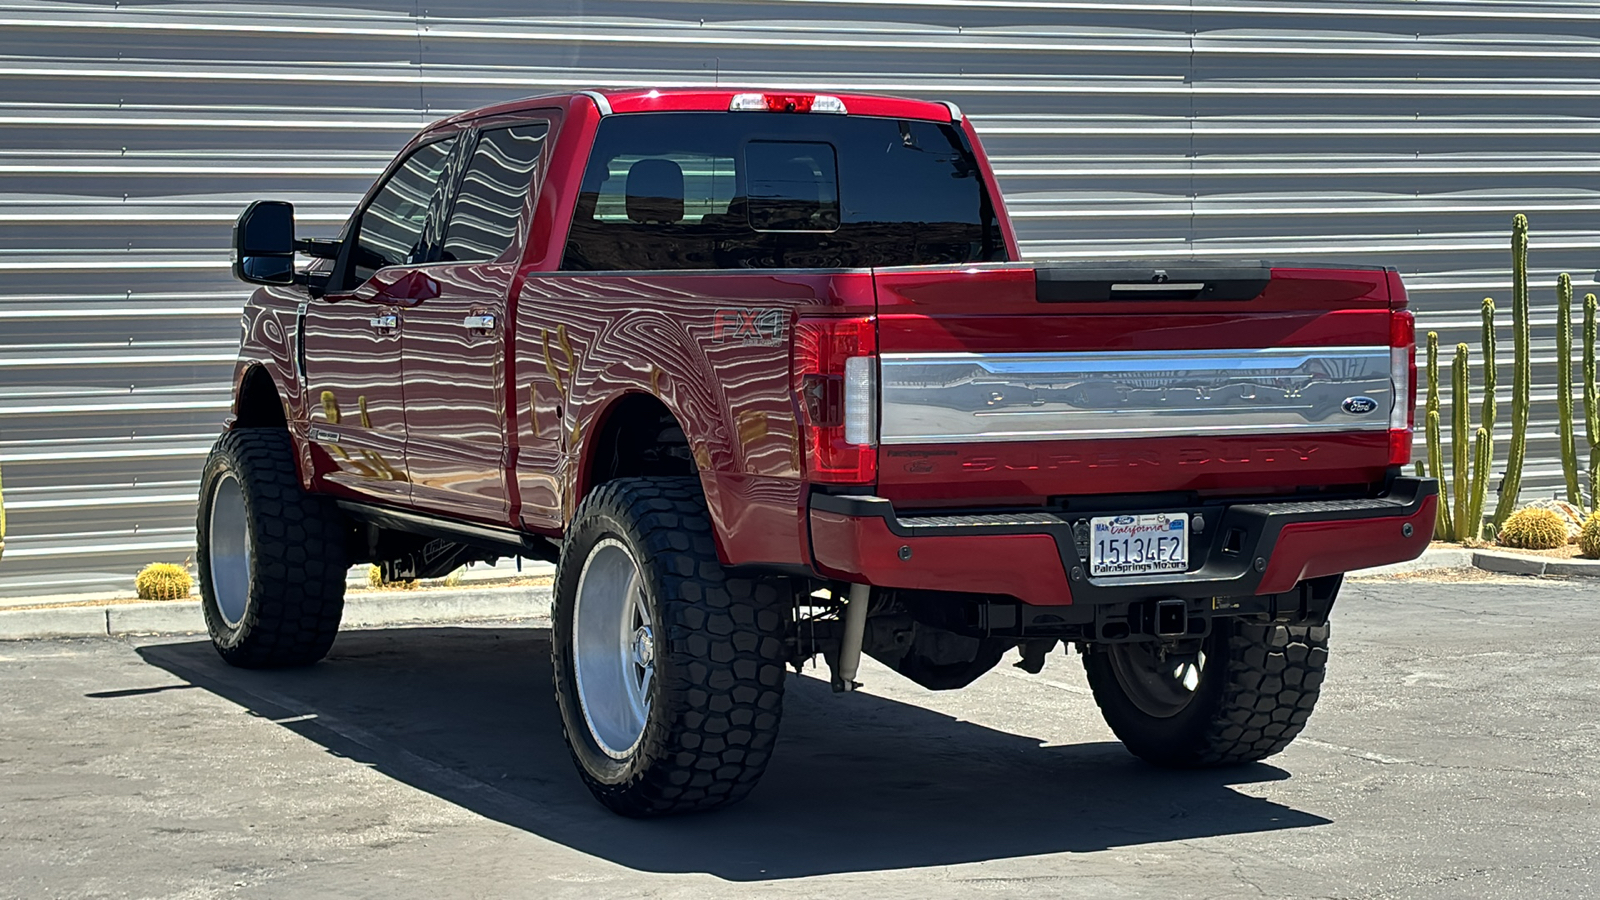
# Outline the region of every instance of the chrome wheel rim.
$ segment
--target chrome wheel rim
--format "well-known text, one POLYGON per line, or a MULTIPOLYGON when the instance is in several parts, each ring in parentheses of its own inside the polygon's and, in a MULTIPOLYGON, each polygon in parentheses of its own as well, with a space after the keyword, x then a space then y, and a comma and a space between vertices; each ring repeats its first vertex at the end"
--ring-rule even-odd
POLYGON ((1198 646, 1186 652, 1148 642, 1113 644, 1108 650, 1113 672, 1125 695, 1141 711, 1154 717, 1167 718, 1176 715, 1188 706, 1198 690, 1206 661, 1205 651, 1198 646))
POLYGON ((588 556, 579 577, 573 614, 572 647, 578 699, 590 734, 600 750, 613 759, 625 759, 641 742, 650 711, 656 649, 655 629, 643 591, 641 573, 630 551, 618 540, 607 538, 597 543, 588 556))
POLYGON ((213 491, 208 529, 208 561, 213 603, 224 622, 231 627, 237 627, 244 617, 248 599, 250 575, 249 528, 242 487, 234 474, 224 474, 218 481, 213 491))

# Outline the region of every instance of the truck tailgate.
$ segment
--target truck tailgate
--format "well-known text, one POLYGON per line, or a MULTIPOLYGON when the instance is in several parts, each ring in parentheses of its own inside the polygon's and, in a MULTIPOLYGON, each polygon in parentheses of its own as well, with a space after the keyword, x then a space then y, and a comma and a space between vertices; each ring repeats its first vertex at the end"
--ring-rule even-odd
POLYGON ((1052 497, 1113 494, 1271 494, 1372 485, 1409 458, 1413 366, 1411 320, 1397 275, 1382 269, 1292 269, 1185 261, 1134 266, 1028 267, 1014 266, 876 271, 881 394, 878 493, 904 507, 1041 503, 1052 497))

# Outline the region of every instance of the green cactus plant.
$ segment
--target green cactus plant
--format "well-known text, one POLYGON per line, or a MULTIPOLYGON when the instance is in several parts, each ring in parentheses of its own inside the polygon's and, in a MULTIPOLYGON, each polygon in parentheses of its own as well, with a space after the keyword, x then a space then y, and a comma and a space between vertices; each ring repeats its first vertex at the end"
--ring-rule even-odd
POLYGON ((1497 402, 1497 345, 1495 327, 1496 306, 1492 297, 1485 297, 1480 305, 1482 350, 1484 357, 1484 389, 1479 424, 1488 432, 1492 459, 1494 431, 1498 415, 1497 402))
POLYGON ((1438 340, 1437 332, 1429 331, 1426 338, 1426 370, 1428 377, 1428 386, 1424 418, 1429 474, 1439 482, 1439 492, 1434 537, 1440 540, 1452 540, 1454 535, 1453 519, 1451 514, 1449 484, 1443 476, 1443 456, 1441 444, 1441 418, 1439 393, 1438 340))
POLYGON ((1568 544, 1568 530, 1566 522, 1561 515, 1550 509, 1530 508, 1519 510, 1511 516, 1499 534, 1499 541, 1502 545, 1523 549, 1555 549, 1568 544))
POLYGON ((142 600, 161 601, 182 600, 188 598, 193 588, 193 581, 184 565, 165 563, 153 563, 144 567, 136 576, 135 587, 137 596, 142 600))
POLYGON ((1582 508, 1583 500, 1575 439, 1571 362, 1572 356, 1572 334, 1571 321, 1572 283, 1569 273, 1560 273, 1557 283, 1557 366, 1556 383, 1558 407, 1558 428, 1562 469, 1566 485, 1568 502, 1582 508))
POLYGON ((1479 465, 1476 447, 1474 457, 1472 520, 1475 526, 1473 537, 1479 537, 1481 531, 1491 470, 1494 458, 1494 431, 1498 416, 1497 389, 1497 345, 1495 325, 1496 306, 1492 297, 1485 297, 1480 305, 1482 351, 1484 355, 1483 397, 1480 415, 1480 428, 1483 433, 1485 463, 1479 465))
POLYGON ((1461 540, 1471 531, 1470 514, 1470 468, 1471 462, 1468 426, 1470 377, 1469 372, 1469 347, 1464 343, 1458 343, 1451 366, 1452 384, 1452 448, 1452 475, 1454 503, 1455 540, 1461 540))
POLYGON ((1587 558, 1600 559, 1600 511, 1594 511, 1589 514, 1582 525, 1578 542, 1581 555, 1587 558))
POLYGON ((1490 470, 1492 465, 1492 441, 1490 431, 1481 425, 1476 431, 1473 452, 1473 464, 1471 482, 1471 494, 1466 521, 1463 527, 1462 539, 1471 538, 1476 539, 1481 537, 1484 507, 1487 491, 1490 470))
POLYGON ((1485 504, 1493 461, 1493 428, 1497 418, 1495 312, 1493 298, 1485 298, 1481 305, 1483 346, 1485 354, 1485 391, 1480 425, 1473 430, 1470 420, 1470 396, 1471 372, 1469 345, 1459 343, 1451 366, 1452 386, 1451 432, 1452 436, 1450 476, 1446 478, 1442 442, 1443 419, 1439 392, 1438 333, 1428 332, 1426 342, 1426 370, 1428 378, 1424 423, 1428 462, 1418 470, 1439 479, 1440 496, 1434 531, 1435 539, 1454 541, 1478 539, 1482 535, 1485 504))
POLYGON ((1512 434, 1506 469, 1493 519, 1497 531, 1501 529, 1516 507, 1526 455, 1527 430, 1531 388, 1531 343, 1529 327, 1527 272, 1528 226, 1527 217, 1518 213, 1513 220, 1512 250, 1513 264, 1513 290, 1512 313, 1514 340, 1514 359, 1512 397, 1512 434))
POLYGON ((1587 445, 1589 450, 1589 501, 1591 510, 1600 512, 1600 398, 1596 396, 1600 391, 1597 381, 1596 341, 1597 335, 1597 308, 1600 304, 1595 294, 1591 293, 1584 297, 1583 354, 1583 388, 1587 445))

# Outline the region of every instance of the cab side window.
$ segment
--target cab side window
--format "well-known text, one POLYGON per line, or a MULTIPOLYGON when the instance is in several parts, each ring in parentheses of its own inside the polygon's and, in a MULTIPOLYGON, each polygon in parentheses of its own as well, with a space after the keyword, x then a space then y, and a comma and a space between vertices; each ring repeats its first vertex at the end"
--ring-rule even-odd
POLYGON ((352 251, 350 287, 365 281, 381 268, 418 262, 425 223, 455 140, 454 136, 418 148, 394 171, 362 214, 359 233, 352 251))
POLYGON ((497 259, 515 244, 516 232, 530 187, 538 181, 538 169, 549 130, 548 123, 538 122, 482 131, 464 175, 444 233, 441 260, 448 262, 482 262, 497 259))

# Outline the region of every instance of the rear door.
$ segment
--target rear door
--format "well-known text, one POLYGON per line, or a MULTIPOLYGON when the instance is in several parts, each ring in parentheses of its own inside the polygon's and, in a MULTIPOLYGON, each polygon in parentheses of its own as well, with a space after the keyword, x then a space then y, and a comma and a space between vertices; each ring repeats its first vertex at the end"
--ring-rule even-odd
POLYGON ((518 268, 534 186, 538 183, 551 125, 547 118, 503 121, 482 125, 463 166, 455 196, 440 226, 436 262, 422 269, 434 287, 403 308, 404 331, 402 340, 407 460, 412 483, 412 505, 442 514, 505 523, 511 520, 512 486, 508 481, 507 397, 508 369, 506 342, 512 313, 506 301, 518 268))
POLYGON ((401 379, 401 306, 426 285, 418 269, 426 220, 439 190, 455 138, 450 137, 417 147, 389 173, 354 219, 342 284, 306 305, 300 348, 309 399, 309 440, 322 449, 332 463, 323 480, 353 493, 388 502, 406 502, 409 498, 401 379))

